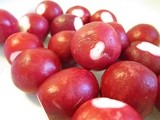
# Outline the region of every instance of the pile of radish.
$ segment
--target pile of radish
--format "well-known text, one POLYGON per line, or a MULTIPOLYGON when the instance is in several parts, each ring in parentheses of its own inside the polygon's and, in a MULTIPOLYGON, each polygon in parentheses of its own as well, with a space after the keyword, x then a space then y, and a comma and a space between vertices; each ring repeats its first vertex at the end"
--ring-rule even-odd
POLYGON ((0 9, 0 43, 3 44, 4 49, 4 53, 8 62, 11 66, 11 74, 14 85, 25 93, 35 93, 46 112, 50 120, 130 120, 141 120, 152 112, 153 108, 155 107, 160 111, 160 60, 159 31, 153 26, 145 23, 136 25, 126 31, 118 21, 115 15, 110 11, 102 9, 92 15, 88 9, 82 6, 74 6, 70 8, 64 13, 61 7, 58 3, 51 1, 43 1, 37 5, 34 12, 25 14, 19 21, 8 11, 0 9), (103 72, 101 78, 99 81, 93 71, 99 71, 103 72))

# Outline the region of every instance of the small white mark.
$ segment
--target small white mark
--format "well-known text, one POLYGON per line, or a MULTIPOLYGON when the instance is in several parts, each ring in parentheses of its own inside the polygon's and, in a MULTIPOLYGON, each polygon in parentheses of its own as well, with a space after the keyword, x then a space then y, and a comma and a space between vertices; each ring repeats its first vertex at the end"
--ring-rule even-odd
POLYGON ((108 98, 102 98, 104 97, 100 98, 96 98, 92 100, 92 104, 94 107, 101 108, 122 108, 126 106, 126 104, 120 101, 108 98))
POLYGON ((14 60, 22 51, 17 51, 12 53, 11 52, 10 58, 11 64, 14 60))
POLYGON ((90 57, 94 60, 96 60, 100 58, 102 54, 103 50, 104 52, 105 46, 104 42, 100 41, 98 42, 97 42, 95 46, 93 46, 95 47, 90 50, 90 57))
POLYGON ((22 32, 24 32, 28 31, 28 28, 29 30, 31 26, 29 18, 26 16, 24 16, 20 19, 19 24, 22 32))
POLYGON ((108 22, 112 22, 113 20, 112 15, 108 12, 102 12, 100 18, 101 16, 102 21, 106 23, 108 22))
POLYGON ((84 11, 81 9, 74 9, 72 12, 72 14, 78 16, 78 17, 82 17, 84 15, 84 11))
POLYGON ((76 30, 80 29, 83 25, 83 22, 81 18, 79 17, 75 17, 74 21, 74 25, 75 29, 76 30))
POLYGON ((138 44, 137 45, 136 47, 141 50, 144 51, 145 51, 157 56, 160 56, 160 47, 157 46, 151 43, 147 42, 142 42, 138 44))
POLYGON ((44 4, 40 4, 37 9, 36 12, 37 13, 41 15, 45 13, 46 9, 46 5, 44 4))

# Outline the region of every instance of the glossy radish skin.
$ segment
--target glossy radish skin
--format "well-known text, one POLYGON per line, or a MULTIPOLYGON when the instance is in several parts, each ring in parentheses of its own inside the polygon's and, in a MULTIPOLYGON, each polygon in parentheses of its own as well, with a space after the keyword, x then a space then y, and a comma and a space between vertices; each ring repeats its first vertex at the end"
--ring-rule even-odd
POLYGON ((77 16, 81 18, 83 22, 83 24, 89 23, 90 21, 90 15, 91 17, 90 11, 86 8, 82 6, 76 5, 78 6, 74 6, 70 8, 66 11, 66 14, 72 14, 77 16))
POLYGON ((20 54, 17 57, 13 62, 11 68, 11 72, 13 83, 14 83, 16 87, 25 92, 30 93, 35 93, 41 84, 48 78, 57 72, 61 69, 61 63, 59 57, 52 51, 48 49, 44 48, 36 48, 34 49, 29 49, 24 51, 20 54))
POLYGON ((136 110, 143 116, 149 115, 148 114, 152 111, 155 104, 158 88, 158 84, 156 74, 153 72, 148 68, 141 64, 137 62, 131 61, 121 61, 113 64, 103 73, 101 81, 101 89, 100 89, 102 98, 103 97, 107 97, 119 100, 124 102, 128 104, 134 108, 136 110))
POLYGON ((134 26, 127 31, 127 36, 129 40, 130 43, 136 41, 146 41, 152 43, 156 45, 159 45, 159 33, 157 29, 153 26, 149 24, 138 24, 134 26))
POLYGON ((19 26, 18 21, 11 13, 5 10, 1 9, 0 10, 0 42, 1 44, 5 42, 8 37, 9 36, 14 33, 19 32, 20 30, 19 26))
POLYGON ((36 13, 40 14, 41 15, 47 19, 49 23, 51 23, 55 17, 56 17, 63 14, 63 11, 61 7, 58 3, 48 0, 45 0, 43 1, 37 5, 36 9, 36 13))
POLYGON ((64 30, 71 30, 75 31, 82 27, 83 25, 83 21, 81 20, 82 19, 74 15, 68 14, 64 14, 62 15, 61 15, 57 17, 52 21, 51 26, 51 34, 54 35, 54 34, 64 30))
POLYGON ((122 50, 126 49, 129 45, 129 41, 125 30, 121 24, 117 22, 108 22, 107 24, 111 25, 114 29, 118 35, 122 46, 122 50))
POLYGON ((76 32, 71 41, 71 52, 74 59, 78 64, 87 69, 98 70, 102 70, 106 68, 114 62, 116 61, 119 56, 121 52, 121 44, 116 32, 115 31, 111 26, 102 22, 92 22, 85 25, 80 29, 77 31, 76 32))
POLYGON ((28 13, 24 15, 24 17, 23 15, 19 21, 20 27, 22 32, 27 32, 31 33, 35 35, 40 39, 43 41, 44 41, 48 34, 49 30, 49 24, 47 20, 47 19, 40 15, 36 13, 28 13))
POLYGON ((136 111, 130 106, 125 103, 124 103, 120 101, 103 97, 99 97, 101 98, 95 98, 86 102, 80 106, 74 114, 72 118, 72 120, 104 120, 142 120, 142 119, 139 113, 136 111))
POLYGON ((7 59, 10 64, 12 64, 13 61, 17 56, 18 55, 23 51, 27 49, 42 47, 43 47, 43 44, 41 40, 36 36, 30 33, 18 32, 16 33, 15 33, 9 36, 5 42, 4 47, 4 52, 7 59))
POLYGON ((151 69, 152 71, 158 75, 160 75, 160 48, 157 46, 149 42, 141 41, 135 41, 137 42, 132 42, 129 47, 125 49, 122 55, 123 58, 129 60, 135 61, 140 63, 151 69))
POLYGON ((101 10, 96 11, 92 16, 91 14, 90 21, 90 22, 97 21, 101 21, 105 23, 110 22, 117 22, 117 18, 116 17, 112 12, 108 10, 103 9, 101 10))
POLYGON ((73 59, 70 48, 70 42, 72 38, 75 33, 75 31, 66 30, 64 31, 59 32, 52 36, 50 40, 49 39, 48 48, 56 53, 60 58, 62 62, 62 64, 68 64, 73 61, 73 59))
POLYGON ((98 96, 99 90, 98 83, 93 73, 89 71, 82 68, 79 68, 73 67, 71 68, 65 69, 55 74, 46 80, 40 87, 37 93, 39 99, 46 112, 47 113, 50 120, 66 120, 70 119, 73 114, 77 109, 80 105, 89 100, 98 96))
POLYGON ((155 105, 159 112, 160 110, 160 75, 158 75, 158 92, 155 105))

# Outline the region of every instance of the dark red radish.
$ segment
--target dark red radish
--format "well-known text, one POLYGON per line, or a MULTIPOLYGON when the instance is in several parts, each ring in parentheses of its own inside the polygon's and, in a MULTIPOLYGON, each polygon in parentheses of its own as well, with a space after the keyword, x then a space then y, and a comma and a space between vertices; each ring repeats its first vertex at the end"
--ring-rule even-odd
POLYGON ((92 22, 85 25, 77 31, 76 32, 71 41, 71 52, 74 59, 78 64, 87 69, 98 70, 102 70, 106 68, 114 62, 116 61, 119 56, 121 52, 121 44, 116 32, 115 31, 111 25, 101 22, 92 22))
POLYGON ((71 67, 73 68, 68 68, 60 71, 55 74, 46 80, 40 87, 37 93, 38 97, 48 116, 50 120, 67 120, 71 118, 74 113, 79 107, 80 105, 89 100, 93 98, 98 97, 99 89, 97 80, 92 72, 89 71, 85 69, 76 67, 71 67))
POLYGON ((157 79, 158 77, 158 92, 155 104, 155 106, 159 112, 160 110, 160 75, 158 75, 157 79))
POLYGON ((25 32, 18 32, 16 33, 15 33, 9 36, 5 42, 4 47, 4 52, 7 59, 10 64, 12 64, 13 61, 17 56, 18 55, 23 51, 27 49, 42 47, 43 47, 43 43, 42 42, 38 37, 33 34, 25 32))
POLYGON ((137 42, 132 42, 128 48, 126 48, 122 54, 122 58, 125 59, 135 61, 140 63, 144 65, 149 68, 158 75, 160 75, 160 47, 149 42, 143 41, 135 41, 137 42))
POLYGON ((74 15, 70 14, 64 14, 62 15, 61 15, 57 17, 52 21, 51 26, 51 34, 54 35, 54 34, 64 30, 72 30, 76 31, 77 30, 83 26, 83 22, 82 19, 74 15))
POLYGON ((153 108, 154 107, 158 89, 158 83, 156 74, 148 68, 141 64, 137 62, 131 61, 120 61, 111 65, 103 74, 101 80, 101 87, 100 89, 102 98, 103 97, 107 97, 125 102, 131 106, 136 110, 143 116, 147 116, 148 114, 152 112, 153 108))
POLYGON ((92 16, 91 14, 90 21, 90 22, 97 21, 101 21, 105 23, 110 22, 117 22, 117 18, 116 17, 111 11, 103 9, 96 11, 92 16))
POLYGON ((24 15, 20 18, 19 22, 20 26, 22 32, 27 32, 31 33, 35 35, 40 39, 43 41, 44 41, 48 34, 49 30, 49 24, 46 18, 36 13, 28 13, 24 15))
POLYGON ((13 14, 6 10, 2 9, 0 9, 0 44, 4 43, 8 37, 9 36, 14 33, 19 32, 20 30, 17 18, 15 18, 15 16, 13 14))
POLYGON ((127 32, 127 36, 130 43, 136 41, 146 41, 154 44, 158 46, 159 44, 159 33, 157 29, 153 26, 149 24, 144 24, 145 23, 141 24, 138 24, 130 28, 127 32))
POLYGON ((77 16, 81 18, 83 22, 83 24, 89 23, 90 22, 90 18, 91 14, 89 10, 83 6, 77 5, 75 6, 73 6, 69 8, 66 12, 66 14, 72 14, 77 16))
POLYGON ((63 65, 65 66, 70 63, 74 63, 73 65, 75 65, 75 63, 72 56, 70 48, 70 42, 72 38, 75 33, 75 31, 65 30, 60 32, 59 32, 53 35, 49 41, 48 46, 49 49, 53 51, 60 57, 62 63, 62 67, 63 65))
POLYGON ((11 68, 11 70, 12 80, 16 87, 25 92, 30 93, 36 93, 37 90, 42 83, 48 78, 57 72, 61 70, 61 63, 59 57, 52 51, 48 49, 44 48, 37 48, 33 49, 29 49, 22 52, 21 52, 13 62, 11 68))
POLYGON ((122 47, 122 50, 126 49, 129 45, 128 37, 127 36, 126 32, 124 28, 120 23, 116 22, 108 22, 107 24, 111 25, 114 29, 119 37, 122 47))
POLYGON ((95 98, 86 102, 80 106, 74 114, 72 118, 72 120, 142 120, 142 118, 138 112, 130 106, 127 104, 117 100, 113 99, 111 99, 103 97, 98 97, 100 98, 95 98))
POLYGON ((58 3, 48 0, 45 0, 41 2, 37 5, 36 9, 36 13, 40 14, 41 15, 47 19, 49 23, 51 23, 55 17, 56 17, 63 14, 63 11, 61 7, 58 3))

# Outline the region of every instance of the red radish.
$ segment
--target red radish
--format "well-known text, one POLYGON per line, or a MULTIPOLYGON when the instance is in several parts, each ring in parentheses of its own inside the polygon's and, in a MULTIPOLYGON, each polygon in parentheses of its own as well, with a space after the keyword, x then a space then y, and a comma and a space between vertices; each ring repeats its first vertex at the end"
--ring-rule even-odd
POLYGON ((157 96, 155 105, 159 112, 160 110, 160 75, 158 75, 158 95, 157 96))
POLYGON ((40 14, 41 15, 47 19, 50 24, 54 18, 58 16, 63 14, 63 11, 61 7, 58 3, 48 0, 45 0, 43 1, 37 5, 36 9, 36 13, 40 14))
POLYGON ((96 11, 92 16, 91 14, 90 21, 90 22, 97 21, 101 21, 106 23, 109 22, 117 22, 117 18, 116 17, 112 12, 108 10, 103 9, 101 10, 96 11))
POLYGON ((0 43, 4 43, 8 37, 9 36, 14 33, 19 32, 20 30, 19 26, 18 21, 10 12, 2 9, 0 9, 0 43))
POLYGON ((73 6, 66 11, 66 14, 72 14, 77 16, 81 18, 83 22, 83 24, 89 23, 90 21, 90 15, 91 17, 90 11, 86 8, 82 6, 76 5, 78 6, 73 6))
POLYGON ((95 98, 86 102, 80 106, 74 114, 72 118, 72 120, 142 120, 142 118, 138 112, 130 106, 127 104, 117 100, 101 97, 99 98, 95 98))
POLYGON ((21 29, 21 31, 26 32, 32 33, 33 34, 40 38, 43 42, 44 41, 48 34, 49 30, 49 24, 47 20, 48 19, 46 19, 42 16, 36 13, 28 13, 23 16, 21 18, 19 22, 21 29))
POLYGON ((24 51, 20 54, 17 57, 13 62, 11 68, 11 72, 13 83, 14 83, 16 87, 25 92, 30 93, 35 93, 41 84, 48 78, 57 72, 61 69, 61 64, 58 56, 52 51, 48 49, 44 48, 36 48, 34 49, 29 49, 24 51))
POLYGON ((98 70, 103 70, 117 60, 121 52, 121 44, 116 32, 115 31, 109 24, 106 24, 102 22, 92 22, 85 25, 77 31, 76 32, 71 41, 71 52, 74 59, 78 64, 87 69, 98 70))
POLYGON ((103 97, 107 97, 122 101, 128 104, 134 108, 136 110, 143 116, 145 116, 149 114, 153 109, 155 102, 157 94, 158 88, 158 84, 156 74, 153 72, 148 68, 141 64, 137 62, 131 61, 121 61, 113 64, 103 73, 101 81, 101 89, 100 89, 102 98, 103 97))
POLYGON ((78 17, 74 15, 68 14, 64 14, 62 15, 61 15, 57 17, 52 21, 51 26, 51 33, 52 35, 58 32, 65 30, 77 30, 83 26, 83 22, 82 22, 81 18, 78 17))
POLYGON ((64 31, 59 32, 52 36, 53 37, 49 40, 48 47, 49 49, 54 51, 60 58, 62 62, 62 64, 66 66, 68 63, 72 62, 74 63, 73 66, 74 64, 75 66, 75 62, 73 62, 73 57, 72 57, 70 49, 70 42, 72 38, 75 33, 75 31, 66 30, 64 31))
POLYGON ((122 50, 126 49, 129 45, 129 43, 125 30, 121 24, 116 22, 108 22, 107 24, 111 25, 114 29, 118 35, 122 45, 122 50))
POLYGON ((132 42, 129 47, 125 49, 122 55, 123 58, 129 60, 135 61, 140 63, 144 65, 149 68, 158 75, 160 75, 160 47, 157 46, 149 42, 143 41, 135 41, 137 42, 132 42))
POLYGON ((5 42, 4 47, 4 52, 7 59, 10 64, 12 64, 13 61, 17 56, 19 54, 23 51, 27 49, 34 48, 43 47, 43 44, 41 40, 36 36, 30 33, 16 32, 18 33, 15 33, 9 36, 5 42))
POLYGON ((37 93, 38 97, 48 116, 50 120, 66 120, 70 119, 73 114, 77 109, 80 105, 89 100, 98 96, 99 90, 98 83, 93 73, 89 71, 82 68, 78 68, 74 67, 72 68, 68 68, 56 73, 45 81, 40 87, 37 93))
POLYGON ((146 41, 152 43, 156 45, 159 45, 159 33, 157 29, 153 26, 149 24, 138 24, 134 26, 127 31, 127 36, 130 43, 136 41, 146 41))

